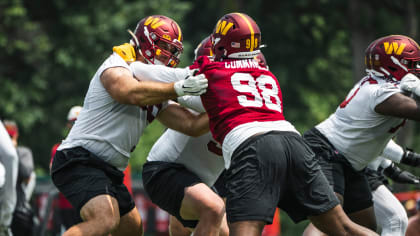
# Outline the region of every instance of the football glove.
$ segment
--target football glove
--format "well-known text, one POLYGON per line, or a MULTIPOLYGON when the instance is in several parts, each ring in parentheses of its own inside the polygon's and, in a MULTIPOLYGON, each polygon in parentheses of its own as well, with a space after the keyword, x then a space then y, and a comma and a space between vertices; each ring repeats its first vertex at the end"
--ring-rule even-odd
POLYGON ((418 167, 420 166, 420 154, 417 153, 407 148, 406 149, 404 152, 404 154, 401 160, 401 163, 404 164, 411 166, 418 167))
POLYGON ((191 75, 187 76, 184 80, 182 80, 175 82, 174 86, 175 92, 176 92, 178 96, 190 95, 197 96, 201 95, 205 93, 208 86, 208 81, 204 74, 200 74, 195 76, 191 75))
POLYGON ((420 183, 419 178, 411 173, 407 171, 404 171, 402 170, 393 163, 390 166, 384 169, 384 174, 388 177, 392 179, 394 181, 399 183, 416 184, 420 183))

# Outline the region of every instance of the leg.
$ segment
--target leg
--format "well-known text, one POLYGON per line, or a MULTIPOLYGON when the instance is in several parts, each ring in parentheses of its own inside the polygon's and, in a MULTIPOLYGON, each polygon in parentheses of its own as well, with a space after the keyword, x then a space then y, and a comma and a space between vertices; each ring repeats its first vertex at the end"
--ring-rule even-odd
POLYGON ((377 235, 376 233, 362 226, 356 224, 349 219, 342 209, 341 205, 337 205, 337 206, 330 210, 322 214, 317 216, 313 216, 309 217, 310 221, 320 230, 328 235, 377 235))
POLYGON ((311 223, 305 228, 305 229, 302 235, 303 236, 317 236, 326 235, 323 233, 319 230, 311 223))
POLYGON ((194 235, 219 235, 220 228, 223 218, 225 214, 225 208, 223 200, 206 185, 202 183, 199 183, 192 186, 185 188, 185 192, 184 197, 182 201, 180 211, 180 215, 183 219, 187 220, 191 220, 200 219, 194 231, 194 235))
POLYGON ((81 208, 80 213, 82 218, 84 222, 75 225, 68 229, 62 236, 75 236, 104 235, 108 235, 112 231, 116 229, 118 225, 120 220, 119 211, 117 200, 109 195, 103 195, 99 195, 91 199, 81 208))
POLYGON ((124 215, 120 217, 120 222, 118 226, 112 234, 114 236, 131 236, 129 235, 136 236, 142 236, 143 234, 143 230, 141 218, 139 213, 136 207, 134 207, 131 211, 124 215))
POLYGON ((370 229, 374 231, 376 231, 376 222, 374 210, 372 205, 372 207, 367 208, 359 211, 348 214, 349 218, 354 222, 357 224, 361 225, 370 229))
POLYGON ((407 229, 406 234, 406 236, 415 236, 420 235, 420 214, 418 213, 415 215, 410 217, 409 220, 407 229))
POLYGON ((229 223, 229 227, 230 235, 233 236, 260 236, 266 223, 262 221, 237 221, 239 222, 229 223))
POLYGON ((377 189, 372 192, 373 196, 374 208, 376 218, 378 225, 382 229, 381 236, 404 236, 407 229, 408 219, 407 214, 404 208, 398 200, 390 191, 386 186, 380 185, 377 189))
POLYGON ((222 224, 221 224, 219 236, 229 236, 229 230, 227 222, 226 213, 225 213, 223 217, 222 224))
POLYGON ((169 232, 170 236, 190 236, 192 232, 192 230, 183 226, 182 223, 177 220, 176 217, 175 217, 171 215, 169 221, 169 232))

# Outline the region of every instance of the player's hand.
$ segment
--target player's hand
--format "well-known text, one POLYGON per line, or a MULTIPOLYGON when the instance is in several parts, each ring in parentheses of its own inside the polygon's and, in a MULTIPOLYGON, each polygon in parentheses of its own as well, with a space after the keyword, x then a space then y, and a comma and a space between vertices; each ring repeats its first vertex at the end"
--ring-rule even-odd
POLYGON ((404 154, 401 160, 401 163, 404 164, 411 166, 418 167, 420 167, 420 154, 416 153, 409 149, 406 149, 404 152, 404 154))
POLYGON ((190 95, 197 96, 201 95, 205 93, 208 86, 208 81, 204 74, 198 74, 200 75, 193 76, 189 76, 184 80, 182 80, 175 82, 174 86, 175 92, 176 92, 178 96, 190 95))
POLYGON ((416 76, 413 74, 409 73, 403 77, 400 84, 402 90, 405 91, 415 94, 416 96, 420 96, 420 79, 416 76))
POLYGON ((400 183, 415 184, 419 184, 420 182, 418 177, 407 171, 402 171, 399 175, 397 180, 393 180, 400 183))
POLYGON ((384 169, 384 174, 388 177, 392 179, 394 181, 399 183, 414 184, 419 184, 420 182, 418 177, 407 171, 405 171, 401 170, 398 166, 396 166, 393 162, 390 166, 384 169))

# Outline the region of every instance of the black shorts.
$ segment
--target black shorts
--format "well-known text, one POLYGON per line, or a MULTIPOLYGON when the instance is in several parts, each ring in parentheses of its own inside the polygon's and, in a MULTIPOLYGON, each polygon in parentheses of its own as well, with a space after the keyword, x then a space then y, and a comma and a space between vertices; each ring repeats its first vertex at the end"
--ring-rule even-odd
POLYGON ((184 220, 180 215, 181 204, 184 197, 184 192, 185 188, 203 182, 198 176, 187 169, 182 164, 157 161, 152 161, 150 162, 146 162, 143 167, 142 176, 144 188, 151 201, 162 209, 178 219, 185 227, 195 228, 199 220, 184 220))
POLYGON ((212 190, 216 193, 222 198, 225 198, 226 196, 226 191, 225 180, 225 176, 226 170, 224 170, 220 175, 212 187, 212 190))
POLYGON ((54 184, 58 189, 69 201, 75 209, 79 212, 84 205, 91 199, 99 195, 106 194, 111 196, 118 200, 120 216, 122 216, 134 209, 135 204, 131 195, 126 187, 123 183, 124 173, 113 166, 103 161, 88 151, 80 147, 57 151, 54 157, 51 170, 52 179, 54 184))
POLYGON ((322 170, 336 193, 342 195, 344 199, 343 208, 347 214, 353 213, 373 206, 372 195, 364 170, 356 171, 342 154, 339 153, 332 145, 325 136, 320 133, 316 128, 314 128, 304 133, 304 138, 305 140, 315 153, 322 170))
POLYGON ((367 178, 371 191, 373 191, 377 189, 380 185, 384 185, 388 187, 389 187, 389 183, 385 176, 384 176, 382 172, 373 170, 368 168, 365 169, 365 174, 367 178))
POLYGON ((298 222, 305 219, 309 216, 321 215, 339 204, 338 200, 321 171, 320 167, 313 158, 314 154, 298 134, 291 132, 272 131, 267 133, 249 138, 238 147, 233 153, 230 167, 225 173, 227 194, 226 211, 229 222, 257 220, 271 223, 277 206, 287 212, 294 222, 298 222))

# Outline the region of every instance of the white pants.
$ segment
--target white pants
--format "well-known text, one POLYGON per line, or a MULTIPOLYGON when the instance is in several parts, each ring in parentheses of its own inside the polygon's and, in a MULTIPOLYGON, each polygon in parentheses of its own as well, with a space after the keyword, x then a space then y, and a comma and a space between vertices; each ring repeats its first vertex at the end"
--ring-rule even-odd
POLYGON ((383 185, 380 185, 376 190, 372 192, 374 205, 374 210, 376 218, 378 230, 382 229, 381 236, 404 236, 407 228, 408 220, 407 214, 404 208, 397 198, 393 195, 391 191, 383 185))

